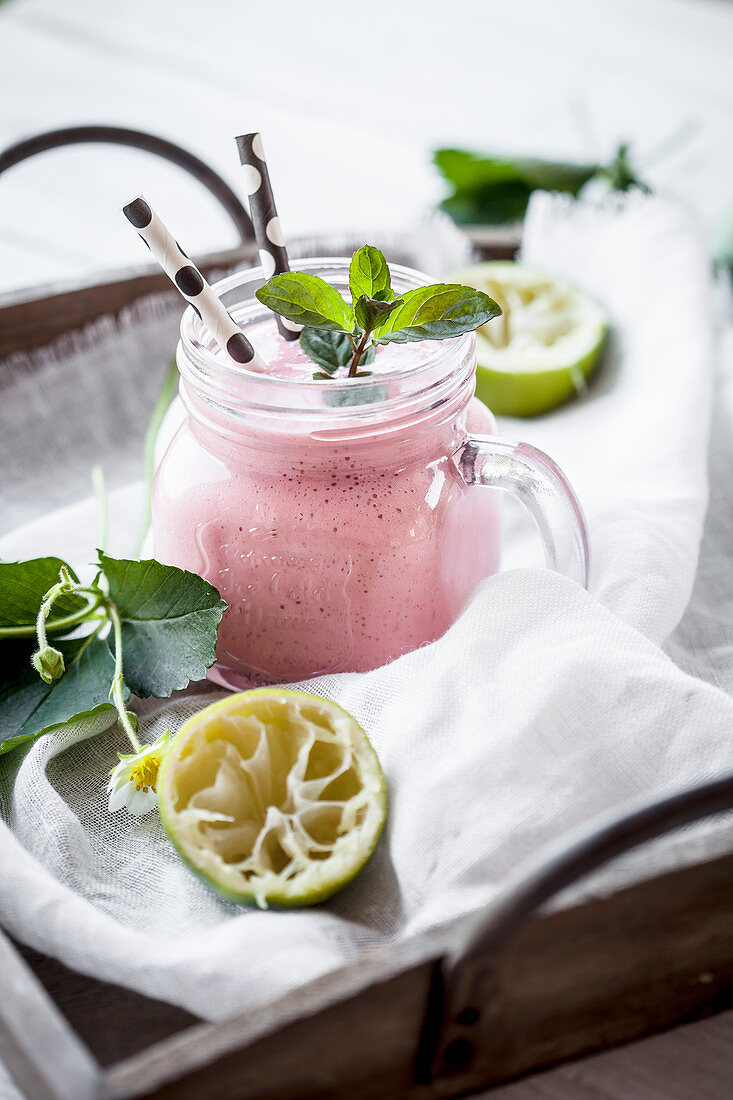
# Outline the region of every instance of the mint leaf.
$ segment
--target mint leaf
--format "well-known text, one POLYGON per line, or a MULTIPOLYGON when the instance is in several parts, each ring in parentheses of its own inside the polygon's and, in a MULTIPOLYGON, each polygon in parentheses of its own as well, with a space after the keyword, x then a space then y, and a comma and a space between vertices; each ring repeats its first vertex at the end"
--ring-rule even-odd
MULTIPOLYGON (((300 337, 300 346, 313 361, 323 368, 323 372, 314 372, 314 380, 325 380, 330 379, 338 368, 350 365, 354 352, 351 340, 346 334, 333 332, 321 329, 304 329, 300 337)), ((362 356, 360 362, 366 364, 373 362, 375 353, 374 347, 370 346, 362 356)))
MULTIPOLYGON (((0 635, 4 631, 31 636, 35 635, 36 621, 40 606, 47 591, 58 581, 61 567, 65 567, 74 580, 78 579, 69 565, 56 557, 47 557, 18 562, 0 563, 0 635)), ((56 600, 46 626, 48 634, 54 633, 54 623, 74 614, 86 606, 86 601, 78 596, 63 595, 56 600)))
POLYGON ((447 339, 475 329, 501 313, 499 305, 486 294, 476 289, 456 284, 438 284, 419 288, 405 293, 403 303, 374 334, 378 343, 406 342, 422 340, 447 339))
POLYGON ((353 316, 349 306, 335 289, 318 277, 302 272, 290 272, 274 276, 255 293, 258 300, 275 312, 288 319, 304 326, 342 332, 351 332, 353 328, 353 316))
POLYGON ((361 295, 354 305, 354 312, 357 323, 363 331, 370 332, 403 304, 403 299, 387 302, 361 295))
POLYGON ((437 150, 434 155, 434 163, 443 176, 452 184, 453 192, 441 203, 441 207, 459 224, 505 224, 523 218, 532 191, 538 189, 558 191, 576 195, 582 186, 602 169, 599 164, 577 164, 528 158, 518 158, 492 154, 483 155, 464 150, 447 148, 437 150))
POLYGON ((356 303, 363 295, 367 298, 386 302, 392 300, 394 296, 391 286, 390 272, 385 258, 381 251, 373 246, 365 245, 353 254, 350 266, 349 281, 352 302, 356 303))
POLYGON ((309 357, 331 375, 339 366, 348 366, 353 356, 353 348, 351 340, 345 333, 335 332, 320 329, 304 328, 300 336, 300 346, 309 357))
MULTIPOLYGON (((130 689, 138 696, 168 697, 173 691, 186 687, 189 682, 204 679, 207 670, 214 662, 217 629, 226 606, 215 587, 193 573, 152 560, 140 561, 112 558, 100 552, 99 561, 108 582, 110 599, 116 607, 122 621, 123 676, 130 689)), ((109 645, 114 645, 110 634, 109 645)))
MULTIPOLYGON (((31 665, 31 655, 36 643, 20 639, 0 642, 0 755, 60 725, 95 715, 105 710, 115 711, 109 698, 110 686, 114 672, 114 661, 105 641, 95 636, 91 641, 85 638, 58 642, 56 647, 63 653, 66 670, 63 676, 51 684, 43 682, 31 665)), ((129 691, 124 691, 124 699, 129 698, 129 691)))

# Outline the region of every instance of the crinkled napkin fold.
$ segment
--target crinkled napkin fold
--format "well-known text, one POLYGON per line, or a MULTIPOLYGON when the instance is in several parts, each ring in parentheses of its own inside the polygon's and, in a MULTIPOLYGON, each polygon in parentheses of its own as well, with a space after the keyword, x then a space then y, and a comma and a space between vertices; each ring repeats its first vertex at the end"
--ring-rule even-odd
MULTIPOLYGON (((105 810, 104 780, 122 740, 114 728, 81 743, 73 728, 43 737, 21 760, 13 753, 0 763, 0 921, 11 934, 81 970, 214 1018, 270 999, 355 957, 365 949, 405 939, 487 905, 508 873, 550 839, 633 797, 684 787, 733 767, 733 700, 681 671, 658 648, 681 619, 693 585, 707 494, 706 472, 712 365, 708 272, 701 241, 686 212, 669 200, 633 195, 595 207, 537 194, 529 207, 524 248, 526 262, 565 273, 599 298, 611 314, 615 337, 601 375, 578 402, 539 421, 503 423, 502 430, 546 448, 574 482, 588 514, 594 558, 591 593, 542 570, 512 570, 485 581, 458 622, 442 639, 375 672, 322 677, 307 686, 353 711, 377 749, 389 783, 391 804, 387 832, 372 863, 353 885, 320 909, 284 913, 244 912, 210 894, 178 861, 154 814, 137 821, 105 810)), ((731 843, 726 821, 700 827, 625 860, 593 881, 592 890, 606 889, 731 843)), ((5 557, 42 551, 68 553, 69 522, 86 523, 92 510, 86 504, 11 535, 0 546, 5 557)), ((141 715, 147 742, 219 694, 204 688, 141 715)))

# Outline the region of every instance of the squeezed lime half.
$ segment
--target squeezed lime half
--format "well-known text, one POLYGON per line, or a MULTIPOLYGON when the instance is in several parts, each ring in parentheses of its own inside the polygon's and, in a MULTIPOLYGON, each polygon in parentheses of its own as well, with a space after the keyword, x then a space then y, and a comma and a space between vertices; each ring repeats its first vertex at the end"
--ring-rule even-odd
POLYGON ((386 785, 379 761, 362 728, 351 715, 327 699, 303 692, 265 688, 235 694, 202 710, 187 721, 172 741, 158 774, 158 793, 161 818, 171 841, 191 869, 225 899, 262 908, 308 906, 323 901, 347 885, 363 868, 375 849, 386 818, 386 785))
POLYGON ((583 390, 599 360, 608 327, 608 317, 594 299, 570 283, 546 272, 509 261, 494 261, 473 266, 450 276, 455 281, 476 287, 493 297, 502 308, 502 315, 477 329, 477 395, 495 414, 520 417, 531 417, 553 409, 583 390))

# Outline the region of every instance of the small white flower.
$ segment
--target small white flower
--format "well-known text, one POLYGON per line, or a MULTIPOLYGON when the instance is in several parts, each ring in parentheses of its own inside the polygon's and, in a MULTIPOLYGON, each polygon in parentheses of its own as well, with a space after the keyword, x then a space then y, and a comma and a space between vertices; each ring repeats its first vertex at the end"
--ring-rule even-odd
POLYGON ((140 752, 128 755, 119 754, 120 763, 111 771, 107 791, 109 795, 108 810, 113 813, 125 806, 131 815, 140 816, 154 808, 157 802, 156 786, 159 767, 169 742, 170 731, 166 730, 155 742, 142 748, 140 752))

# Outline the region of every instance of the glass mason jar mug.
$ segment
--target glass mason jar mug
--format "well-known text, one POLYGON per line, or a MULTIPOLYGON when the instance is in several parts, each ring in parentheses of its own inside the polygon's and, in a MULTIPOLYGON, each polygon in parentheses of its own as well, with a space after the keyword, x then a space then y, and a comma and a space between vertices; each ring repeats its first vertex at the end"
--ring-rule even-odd
MULTIPOLYGON (((183 316, 177 355, 185 417, 157 469, 153 497, 154 552, 161 561, 199 573, 217 587, 228 604, 219 632, 213 679, 232 688, 305 679, 323 673, 371 669, 437 638, 453 623, 482 579, 498 570, 500 555, 499 488, 516 494, 536 518, 549 566, 585 585, 588 566, 587 535, 581 509, 570 485, 555 464, 536 448, 496 437, 492 414, 474 398, 475 336, 470 334, 432 344, 418 362, 404 344, 404 367, 358 379, 305 381, 250 373, 218 354, 206 329, 190 307, 183 316)), ((216 288, 237 321, 246 328, 273 316, 253 295, 264 279, 259 268, 225 278, 216 288)), ((348 292, 348 260, 302 260, 299 267, 348 292)), ((421 273, 392 266, 393 285, 397 294, 429 282, 421 273)))

